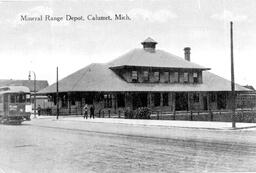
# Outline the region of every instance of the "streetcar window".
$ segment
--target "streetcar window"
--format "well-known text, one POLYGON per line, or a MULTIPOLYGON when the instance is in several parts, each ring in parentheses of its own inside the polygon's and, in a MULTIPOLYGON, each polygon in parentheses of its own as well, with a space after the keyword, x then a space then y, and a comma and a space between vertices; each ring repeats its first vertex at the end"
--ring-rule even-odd
POLYGON ((1 94, 0 99, 0 103, 3 103, 3 96, 1 94))
POLYGON ((16 95, 16 103, 19 103, 20 101, 20 95, 16 95))
POLYGON ((19 97, 19 101, 20 103, 24 103, 25 101, 25 95, 24 94, 20 94, 19 97))
POLYGON ((10 97, 10 101, 11 103, 15 103, 15 95, 12 95, 11 93, 10 97))
POLYGON ((26 94, 26 102, 29 103, 30 101, 30 94, 26 94))

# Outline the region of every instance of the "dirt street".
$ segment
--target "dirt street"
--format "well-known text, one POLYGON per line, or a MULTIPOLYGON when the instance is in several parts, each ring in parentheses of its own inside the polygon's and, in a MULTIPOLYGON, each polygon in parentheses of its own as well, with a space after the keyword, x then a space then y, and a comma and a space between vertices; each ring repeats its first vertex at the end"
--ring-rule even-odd
POLYGON ((239 130, 235 131, 215 130, 206 130, 178 128, 149 127, 132 125, 65 121, 60 120, 39 119, 26 122, 19 126, 4 125, 0 125, 0 172, 20 172, 24 173, 45 172, 178 172, 182 171, 187 172, 200 172, 207 171, 209 172, 256 171, 256 130, 239 130))

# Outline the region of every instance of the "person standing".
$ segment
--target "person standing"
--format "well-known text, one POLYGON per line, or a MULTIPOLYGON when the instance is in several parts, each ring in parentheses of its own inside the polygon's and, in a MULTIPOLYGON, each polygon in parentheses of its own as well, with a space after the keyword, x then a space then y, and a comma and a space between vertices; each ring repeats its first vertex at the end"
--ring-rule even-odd
POLYGON ((87 120, 88 116, 88 107, 86 103, 85 106, 83 107, 84 117, 85 120, 85 116, 87 120))
POLYGON ((39 104, 37 109, 38 113, 38 116, 42 115, 41 114, 41 108, 39 104))
POLYGON ((90 119, 92 117, 94 120, 94 114, 95 108, 93 104, 90 108, 90 119))

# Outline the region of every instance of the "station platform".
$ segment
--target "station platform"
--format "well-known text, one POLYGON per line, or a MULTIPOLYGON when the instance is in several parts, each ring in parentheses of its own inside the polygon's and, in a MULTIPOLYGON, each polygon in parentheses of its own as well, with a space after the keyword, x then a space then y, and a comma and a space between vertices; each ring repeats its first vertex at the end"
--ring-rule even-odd
MULTIPOLYGON (((80 116, 60 116, 58 120, 63 121, 73 121, 103 123, 107 123, 122 124, 144 126, 151 126, 172 127, 191 128, 206 129, 227 130, 251 129, 256 129, 256 123, 245 123, 237 122, 236 124, 236 128, 232 128, 232 122, 227 122, 207 121, 189 121, 169 120, 149 120, 133 119, 129 119, 109 118, 101 118, 89 119, 91 118, 85 119, 80 116)), ((40 119, 49 119, 56 120, 56 116, 38 116, 35 118, 40 119)))

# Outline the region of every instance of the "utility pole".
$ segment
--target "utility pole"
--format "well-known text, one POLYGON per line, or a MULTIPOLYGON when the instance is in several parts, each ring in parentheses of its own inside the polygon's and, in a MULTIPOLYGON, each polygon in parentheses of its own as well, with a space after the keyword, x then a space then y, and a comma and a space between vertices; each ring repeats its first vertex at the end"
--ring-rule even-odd
POLYGON ((59 95, 58 91, 59 93, 58 82, 58 68, 57 66, 56 75, 57 73, 56 79, 57 77, 56 82, 56 100, 57 112, 56 110, 57 116, 56 114, 57 118, 56 116, 57 120, 59 116, 59 98, 58 93, 59 95))
POLYGON ((29 71, 29 81, 31 77, 30 73, 32 72, 34 75, 34 118, 36 118, 36 75, 34 71, 29 71))
POLYGON ((234 62, 233 47, 233 23, 231 20, 230 25, 230 32, 231 48, 231 88, 232 104, 232 128, 236 128, 235 116, 236 104, 235 97, 236 99, 235 92, 235 86, 234 71, 234 62))

